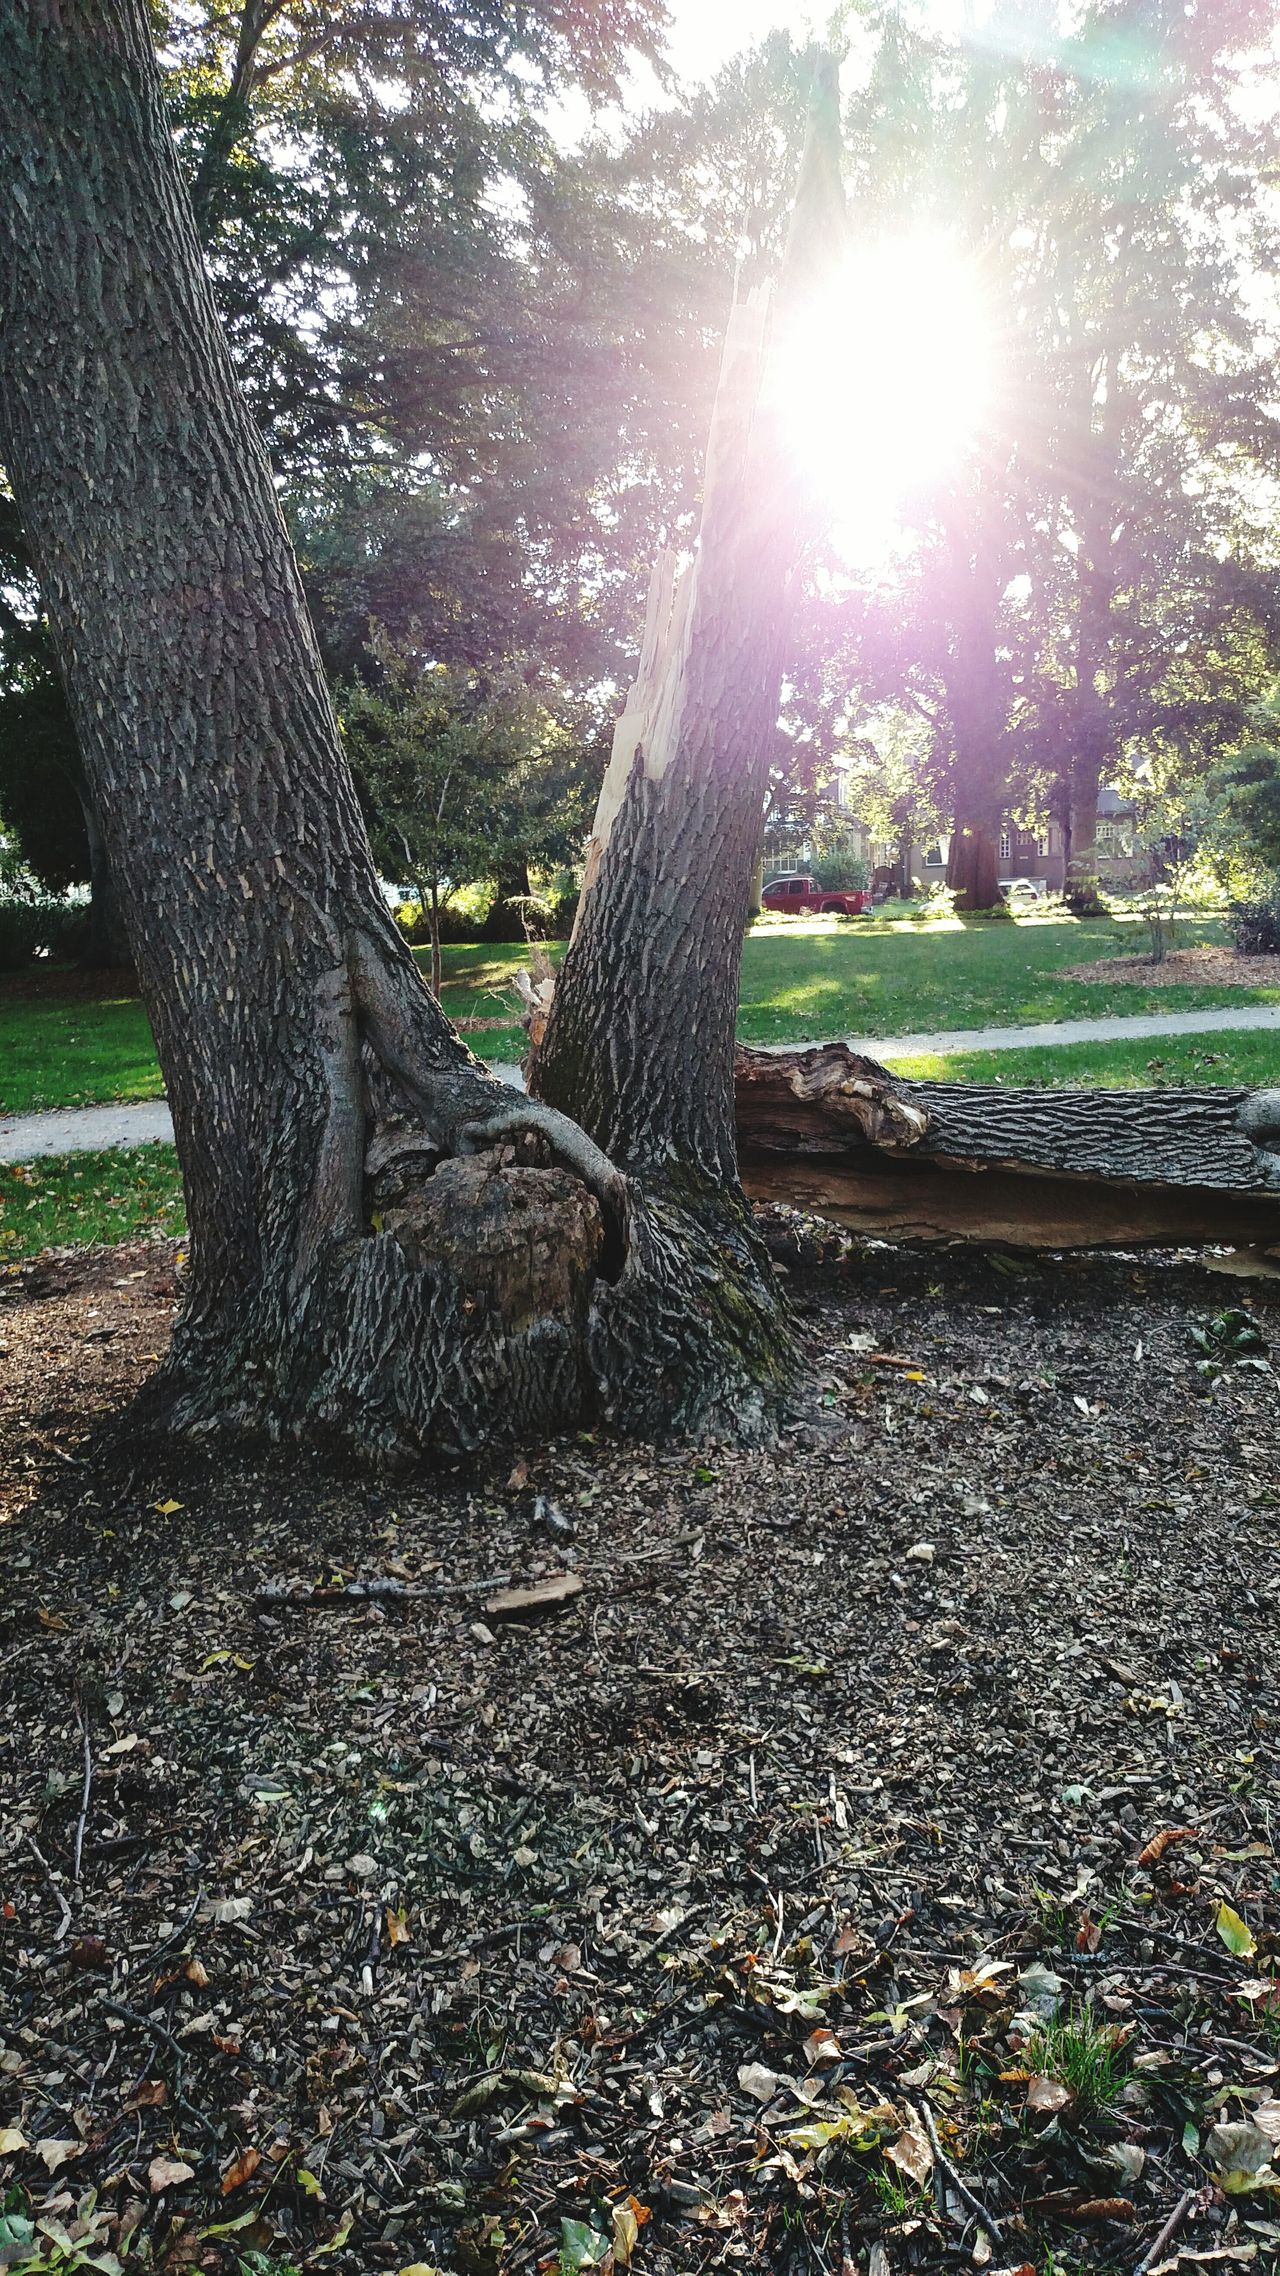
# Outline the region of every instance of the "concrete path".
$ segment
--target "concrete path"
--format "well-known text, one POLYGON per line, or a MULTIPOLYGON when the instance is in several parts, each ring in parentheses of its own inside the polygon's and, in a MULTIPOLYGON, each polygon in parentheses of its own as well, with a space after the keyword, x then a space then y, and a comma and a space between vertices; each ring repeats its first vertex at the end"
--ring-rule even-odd
MULTIPOLYGON (((1183 1036, 1238 1031, 1280 1031, 1280 1007, 1247 1007, 951 1031, 923 1032, 888 1038, 844 1038, 853 1049, 889 1064, 906 1058, 974 1051, 995 1051, 1132 1039, 1157 1042, 1183 1036)), ((173 1140, 168 1105, 158 1101, 114 1104, 0 1118, 0 1163, 12 1163, 47 1156, 173 1140)), ((518 1066, 499 1062, 494 1071, 519 1088, 522 1079, 518 1066)), ((761 1047, 779 1051, 801 1047, 793 1043, 761 1047)), ((1277 1066, 1280 1071, 1280 1041, 1277 1037, 1277 1066)))

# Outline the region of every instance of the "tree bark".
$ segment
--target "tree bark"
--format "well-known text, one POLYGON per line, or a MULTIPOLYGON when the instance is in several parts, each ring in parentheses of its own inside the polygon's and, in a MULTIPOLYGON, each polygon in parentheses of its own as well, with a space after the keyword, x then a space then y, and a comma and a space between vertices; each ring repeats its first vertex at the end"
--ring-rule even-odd
MULTIPOLYGON (((643 1180, 658 1241, 692 1246, 700 1261, 698 1293, 723 1349, 738 1348, 739 1368, 723 1377, 725 1409, 769 1411, 792 1364, 777 1283, 738 1186, 733 1101, 734 1034, 742 945, 763 824, 791 596, 807 532, 767 391, 769 296, 758 289, 733 305, 707 451, 698 550, 683 568, 667 553, 654 569, 640 666, 618 725, 589 845, 579 909, 542 1042, 527 1070, 535 1094, 573 1112, 614 1163, 643 1180)), ((779 295, 777 323, 819 282, 844 233, 835 67, 824 60, 779 295)))
MULTIPOLYGON (((720 935, 732 908, 740 947, 744 879, 711 882, 706 951, 690 895, 665 935, 703 974, 680 997, 693 1036, 717 1037, 708 1072, 667 1052, 667 1098, 697 1138, 699 1169, 729 1189, 674 1199, 633 1092, 623 1115, 595 1115, 618 1144, 621 1169, 564 1113, 510 1091, 471 1057, 428 990, 382 899, 262 443, 237 392, 168 131, 143 0, 0 0, 0 440, 42 587, 166 1082, 185 1183, 192 1249, 187 1298, 152 1404, 164 1425, 296 1432, 396 1454, 551 1430, 603 1414, 632 1429, 771 1427, 783 1375, 772 1286, 732 1173, 731 1004, 720 935), (532 1166, 511 1165, 510 1146, 532 1148, 532 1166), (654 1193, 621 1173, 651 1168, 654 1193)), ((715 747, 718 779, 774 681, 734 636, 706 644, 699 672, 709 718, 689 728, 690 757, 715 747)), ((593 1108, 615 1093, 630 1032, 652 1032, 676 1007, 636 1015, 590 967, 584 943, 575 964, 583 999, 631 1010, 631 1024, 577 1036, 572 1063, 593 1108)), ((661 803, 636 769, 633 842, 661 869, 661 803)), ((700 796, 705 851, 721 842, 708 784, 700 796)), ((724 519, 763 538, 753 506, 740 499, 724 519)), ((735 802, 727 835, 745 863, 748 840, 735 802)), ((643 988, 633 938, 622 961, 643 988)))
POLYGON ((157 1417, 175 1426, 222 1424, 321 1434, 392 1452, 558 1426, 613 1406, 624 1420, 684 1413, 695 1403, 680 1375, 678 1275, 665 1268, 646 1310, 644 1249, 627 1232, 637 1206, 612 1166, 572 1123, 500 1085, 453 1034, 384 907, 261 441, 237 392, 171 145, 142 0, 0 0, 0 402, 4 456, 28 533, 172 1106, 191 1227, 190 1291, 155 1396, 157 1417), (507 1272, 479 1271, 446 1200, 472 1155, 528 1134, 572 1174, 486 1165, 485 1222, 506 1224, 507 1272), (602 1286, 629 1305, 621 1353, 594 1317, 602 1286), (562 1242, 582 1270, 549 1277, 544 1263, 562 1242))
POLYGON ((1007 1241, 1027 1246, 1095 1246, 1123 1241, 1280 1240, 1280 1090, 1251 1092, 1223 1087, 1158 1091, 1033 1089, 907 1081, 839 1044, 789 1053, 738 1052, 736 1085, 738 1134, 747 1190, 757 1199, 785 1200, 866 1230, 1007 1241))

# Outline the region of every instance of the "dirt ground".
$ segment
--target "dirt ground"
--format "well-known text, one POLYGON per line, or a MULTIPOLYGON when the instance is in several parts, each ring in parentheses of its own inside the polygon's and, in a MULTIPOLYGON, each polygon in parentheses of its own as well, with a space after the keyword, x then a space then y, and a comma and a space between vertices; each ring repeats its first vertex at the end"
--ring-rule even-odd
POLYGON ((1276 1305, 1271 1284, 1226 1281, 1178 1259, 1012 1262, 869 1246, 789 1275, 810 1366, 804 1409, 776 1451, 620 1448, 603 1435, 520 1449, 493 1471, 393 1478, 335 1474, 281 1453, 91 1445, 163 1350, 175 1294, 173 1251, 144 1245, 13 1270, 0 1295, 0 2267, 36 2238, 43 2268, 516 2272, 634 2265, 640 2276, 892 2276, 907 2270, 1127 2271, 1280 2265, 1280 1944, 1276 1305), (559 1608, 521 1621, 488 1606, 502 1586, 560 1575, 583 1583, 559 1608))
POLYGON ((1280 987, 1280 954, 1242 956, 1225 946, 1207 945, 1173 950, 1158 964, 1148 956, 1109 957, 1063 969, 1061 978, 1108 985, 1128 979, 1146 986, 1238 986, 1243 988, 1280 987))

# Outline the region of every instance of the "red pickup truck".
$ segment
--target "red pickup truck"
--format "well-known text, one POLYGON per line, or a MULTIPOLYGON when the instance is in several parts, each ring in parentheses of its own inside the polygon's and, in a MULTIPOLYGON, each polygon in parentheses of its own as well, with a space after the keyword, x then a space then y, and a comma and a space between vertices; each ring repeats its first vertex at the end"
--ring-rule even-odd
POLYGON ((763 908, 775 912, 857 915, 864 913, 870 896, 863 890, 823 890, 808 875, 796 873, 775 877, 764 889, 761 897, 763 908))

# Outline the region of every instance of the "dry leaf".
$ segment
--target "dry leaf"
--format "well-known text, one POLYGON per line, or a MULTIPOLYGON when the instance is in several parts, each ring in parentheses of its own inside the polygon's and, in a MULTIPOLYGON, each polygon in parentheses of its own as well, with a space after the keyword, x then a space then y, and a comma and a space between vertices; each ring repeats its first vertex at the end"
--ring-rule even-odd
POLYGON ((157 2195, 169 2187, 176 2186, 194 2178, 194 2169, 182 2160, 158 2155, 152 2159, 148 2168, 148 2176, 151 2195, 157 2195))
POLYGON ((1159 1861, 1169 1847, 1178 1842, 1196 1837, 1200 1829, 1187 1825, 1160 1829, 1139 1853, 1137 1863, 1142 1866, 1149 1866, 1159 1861))
POLYGON ((55 2173, 66 2163, 80 2154, 85 2146, 79 2138, 46 2138, 36 2142, 36 2154, 41 2158, 50 2174, 55 2173))
POLYGON ((1131 2201, 1122 2197, 1083 2200, 1060 2216, 1071 2225, 1098 2225, 1109 2222, 1132 2223, 1136 2217, 1135 2208, 1131 2201))
POLYGON ((391 1946, 412 1943, 412 1938, 408 1923, 407 1910, 394 1911, 388 1908, 385 1913, 385 1922, 388 1939, 391 1946))
POLYGON ((932 2173, 933 2159, 930 2145, 923 2132, 913 2127, 906 2127, 885 2152, 885 2156, 922 2189, 932 2173))
POLYGON ((780 2075, 761 2063, 755 2062, 738 2067, 738 2084, 744 2092, 762 2104, 770 2101, 776 2093, 781 2083, 780 2075))
POLYGON ((1031 2079, 1027 2093, 1027 2107, 1043 2115, 1054 2115, 1068 2106, 1074 2098, 1071 2089, 1060 2081, 1044 2076, 1036 2076, 1031 2079))
POLYGON ((261 2163, 261 2153, 257 2148, 251 2146, 244 2151, 223 2174, 221 2185, 222 2195, 229 2195, 251 2178, 261 2163))
POLYGON ((529 1464, 525 1457, 517 1456, 507 1483, 506 1491, 511 1492, 521 1491, 527 1484, 529 1477, 529 1464))
POLYGON ((0 2156, 15 2155, 27 2150, 30 2146, 26 2136, 18 2128, 6 2127, 0 2129, 0 2156))
POLYGON ((818 2026, 803 2043, 803 2050, 807 2061, 811 2067, 821 2063, 834 2061, 840 2059, 842 2051, 839 2038, 826 2026, 818 2026))

